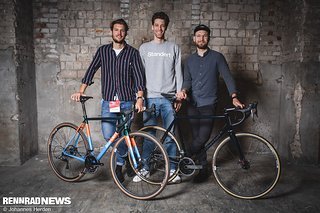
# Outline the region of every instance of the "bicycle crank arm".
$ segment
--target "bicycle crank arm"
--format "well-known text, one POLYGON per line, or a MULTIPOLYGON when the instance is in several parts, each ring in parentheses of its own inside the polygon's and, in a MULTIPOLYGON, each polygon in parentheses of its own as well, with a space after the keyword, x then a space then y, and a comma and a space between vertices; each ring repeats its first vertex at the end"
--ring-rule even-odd
POLYGON ((98 163, 92 163, 92 165, 104 166, 104 163, 96 162, 98 163))
POLYGON ((188 169, 198 170, 203 169, 203 165, 185 165, 185 168, 188 169))

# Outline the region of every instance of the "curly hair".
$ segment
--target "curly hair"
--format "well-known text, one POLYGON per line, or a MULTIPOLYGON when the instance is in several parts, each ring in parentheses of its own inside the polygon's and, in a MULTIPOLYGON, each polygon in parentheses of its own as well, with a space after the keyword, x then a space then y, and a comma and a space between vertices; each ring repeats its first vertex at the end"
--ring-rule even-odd
POLYGON ((129 29, 128 25, 124 19, 119 19, 112 21, 110 25, 110 28, 112 31, 115 24, 120 24, 125 26, 125 31, 127 32, 129 29))
POLYGON ((167 27, 170 21, 168 15, 166 13, 162 12, 157 12, 153 14, 152 19, 152 26, 154 23, 155 19, 161 19, 165 21, 165 26, 167 27))

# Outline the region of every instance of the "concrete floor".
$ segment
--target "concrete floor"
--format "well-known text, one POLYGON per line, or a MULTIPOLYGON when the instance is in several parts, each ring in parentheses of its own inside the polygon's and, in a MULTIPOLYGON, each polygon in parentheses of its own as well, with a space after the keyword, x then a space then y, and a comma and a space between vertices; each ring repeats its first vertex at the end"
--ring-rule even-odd
POLYGON ((83 181, 76 183, 70 183, 64 182, 57 178, 50 169, 45 155, 38 155, 25 163, 24 165, 16 167, 0 167, 0 195, 2 200, 0 206, 0 212, 81 212, 85 213, 92 212, 193 212, 264 212, 320 212, 320 168, 313 166, 303 166, 283 165, 283 171, 280 181, 276 187, 272 192, 261 199, 255 200, 241 200, 230 196, 223 191, 217 184, 213 176, 205 183, 197 184, 193 183, 190 178, 184 178, 182 183, 173 185, 168 185, 164 191, 153 200, 149 201, 141 201, 132 199, 124 195, 117 187, 112 180, 110 172, 108 172, 106 166, 102 167, 96 174, 85 176, 83 181), (37 206, 38 208, 20 205, 4 205, 4 198, 8 197, 70 197, 71 204, 58 206, 48 205, 37 206))

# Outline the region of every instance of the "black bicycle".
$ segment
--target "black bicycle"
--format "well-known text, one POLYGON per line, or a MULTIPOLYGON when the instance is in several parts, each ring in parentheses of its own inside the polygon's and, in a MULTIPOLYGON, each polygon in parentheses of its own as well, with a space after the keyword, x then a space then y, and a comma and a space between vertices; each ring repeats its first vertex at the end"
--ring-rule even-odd
MULTIPOLYGON (((179 173, 183 175, 190 176, 194 174, 195 170, 203 169, 201 165, 196 165, 193 159, 186 156, 184 149, 184 144, 179 142, 175 136, 171 131, 174 125, 179 121, 185 119, 218 119, 224 121, 224 126, 219 130, 218 134, 207 142, 204 148, 206 152, 211 146, 217 142, 219 143, 213 154, 212 165, 213 173, 219 185, 229 194, 235 197, 243 199, 255 199, 263 196, 270 192, 275 186, 280 178, 281 166, 279 155, 271 143, 264 138, 256 134, 240 132, 235 132, 234 128, 242 124, 251 115, 253 119, 257 114, 257 103, 250 103, 245 109, 231 108, 225 109, 223 115, 197 116, 186 116, 175 112, 174 119, 167 130, 159 126, 146 126, 139 130, 144 131, 154 135, 166 148, 166 143, 175 143, 177 152, 176 155, 169 155, 169 162, 177 164, 176 172, 169 177, 169 181, 173 180, 179 173), (236 113, 238 120, 233 118, 236 113)), ((173 104, 175 100, 175 95, 161 94, 165 97, 173 104)), ((179 135, 181 135, 181 131, 179 131, 179 135)))

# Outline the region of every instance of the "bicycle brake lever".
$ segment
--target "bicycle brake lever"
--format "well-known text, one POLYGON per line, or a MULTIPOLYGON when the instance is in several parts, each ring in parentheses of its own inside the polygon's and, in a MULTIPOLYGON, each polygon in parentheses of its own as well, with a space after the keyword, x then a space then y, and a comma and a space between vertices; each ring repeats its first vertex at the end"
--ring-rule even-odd
POLYGON ((256 109, 251 109, 251 116, 253 121, 255 121, 254 116, 258 117, 257 109, 255 108, 256 109))
POLYGON ((251 109, 250 114, 253 122, 254 120, 255 122, 254 117, 254 111, 255 110, 251 109))

